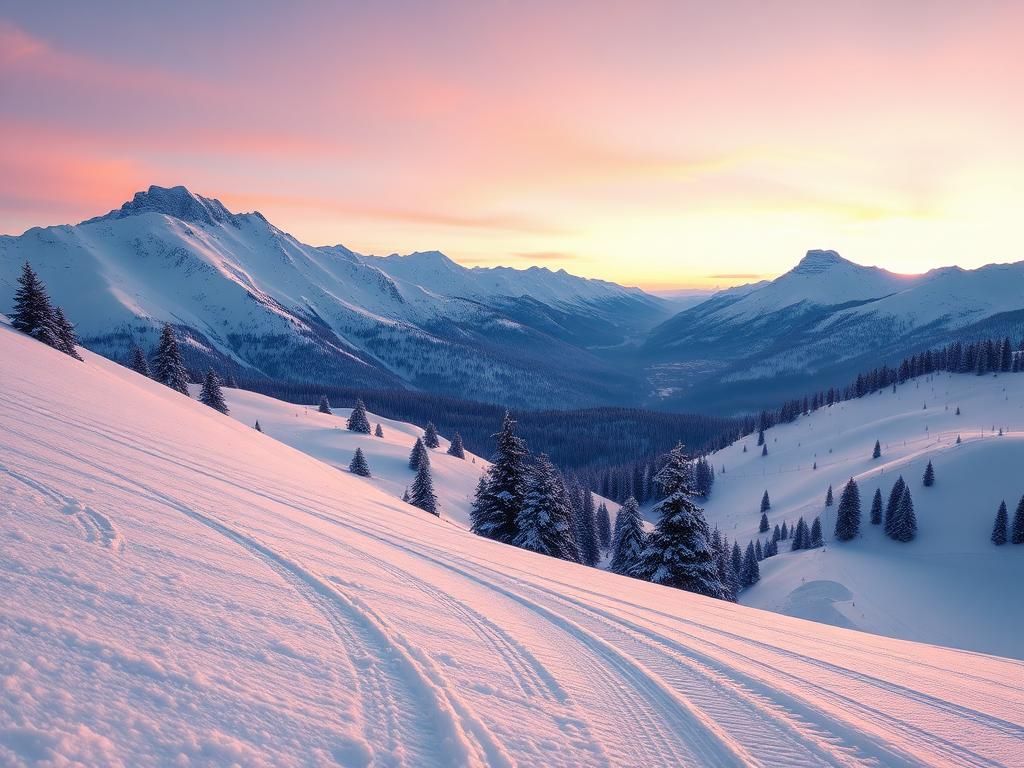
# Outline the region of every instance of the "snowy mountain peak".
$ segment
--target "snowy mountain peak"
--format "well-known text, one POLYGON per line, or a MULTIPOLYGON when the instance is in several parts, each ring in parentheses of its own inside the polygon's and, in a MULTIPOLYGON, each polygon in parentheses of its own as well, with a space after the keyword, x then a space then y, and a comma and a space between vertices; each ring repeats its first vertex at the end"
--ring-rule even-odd
POLYGON ((838 252, 832 250, 810 249, 790 273, 810 275, 820 274, 838 265, 849 265, 853 263, 840 256, 838 252))
POLYGON ((190 192, 185 186, 163 187, 152 185, 145 191, 137 192, 131 201, 103 216, 92 219, 82 223, 89 223, 100 220, 119 219, 145 213, 160 213, 188 222, 210 225, 226 223, 236 223, 236 217, 217 199, 203 197, 190 192))

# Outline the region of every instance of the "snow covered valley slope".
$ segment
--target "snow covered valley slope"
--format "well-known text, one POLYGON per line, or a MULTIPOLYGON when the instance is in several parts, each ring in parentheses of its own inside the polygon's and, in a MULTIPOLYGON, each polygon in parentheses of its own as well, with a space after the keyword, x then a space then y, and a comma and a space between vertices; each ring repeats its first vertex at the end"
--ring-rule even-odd
POLYGON ((769 455, 762 456, 754 435, 712 455, 717 472, 714 491, 705 506, 708 520, 742 545, 757 537, 762 493, 768 491, 772 507, 767 513, 771 527, 786 520, 791 527, 801 515, 809 525, 820 514, 826 541, 823 549, 790 552, 790 541, 780 541, 780 555, 761 562, 761 581, 740 595, 744 604, 887 635, 1024 659, 1024 605, 1019 594, 1024 580, 1024 545, 993 546, 990 537, 998 505, 1005 499, 1011 519, 1024 490, 1024 376, 1013 374, 986 377, 937 373, 876 394, 834 405, 764 432, 769 455), (917 538, 909 543, 897 543, 868 521, 876 487, 887 502, 892 485, 901 474, 910 487, 918 524, 917 538), (849 543, 833 542, 837 506, 825 507, 826 488, 833 486, 836 504, 850 476, 858 482, 862 507, 861 536, 849 543), (928 460, 934 464, 935 486, 924 487, 922 479, 928 460), (871 459, 876 439, 880 442, 881 458, 871 459))
POLYGON ((0 764, 169 765, 854 765, 1020 765, 1024 725, 1024 663, 865 634, 693 596, 494 544, 403 504, 392 494, 89 353, 81 364, 0 325, 0 764))

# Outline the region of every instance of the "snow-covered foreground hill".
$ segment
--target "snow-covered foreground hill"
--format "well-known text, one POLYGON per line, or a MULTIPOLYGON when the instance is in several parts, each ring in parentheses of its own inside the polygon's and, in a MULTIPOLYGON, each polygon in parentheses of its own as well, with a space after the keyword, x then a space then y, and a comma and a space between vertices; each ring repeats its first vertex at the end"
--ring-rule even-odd
POLYGON ((770 525, 821 516, 827 545, 822 549, 790 553, 789 541, 780 542, 780 555, 761 563, 762 582, 740 595, 745 604, 881 634, 1024 658, 1024 613, 1020 594, 1024 578, 1024 545, 996 547, 989 541, 997 508, 1004 499, 1012 516, 1024 489, 1024 376, 1014 374, 986 377, 938 373, 862 399, 841 403, 764 432, 769 454, 763 457, 754 435, 712 455, 711 460, 719 471, 706 511, 709 522, 743 545, 758 535, 761 495, 767 489, 772 507, 768 514, 770 525), (905 544, 893 541, 868 520, 872 498, 878 487, 887 502, 891 487, 901 474, 910 486, 918 523, 917 539, 905 544), (837 500, 850 476, 859 484, 863 514, 860 538, 848 543, 832 543, 837 506, 825 507, 826 490, 831 483, 837 500), (924 488, 922 477, 929 459, 935 468, 936 485, 924 488), (881 443, 882 457, 871 459, 876 439, 881 443))
POLYGON ((324 765, 913 765, 1019 765, 1024 734, 1024 663, 867 635, 693 596, 493 544, 399 502, 393 495, 91 354, 82 364, 0 326, 0 763, 324 765))

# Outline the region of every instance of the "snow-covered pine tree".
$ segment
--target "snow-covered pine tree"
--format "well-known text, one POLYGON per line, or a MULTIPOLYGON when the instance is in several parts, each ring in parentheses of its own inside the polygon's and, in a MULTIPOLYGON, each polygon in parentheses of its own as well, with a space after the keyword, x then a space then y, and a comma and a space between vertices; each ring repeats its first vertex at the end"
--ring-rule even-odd
POLYGON ((782 537, 780 526, 776 524, 773 529, 772 538, 773 543, 779 541, 782 537))
POLYGON ((134 346, 130 360, 129 367, 136 372, 148 378, 151 375, 149 365, 144 352, 140 347, 134 346))
POLYGON ((835 532, 835 538, 840 541, 847 541, 856 537, 859 532, 861 513, 861 506, 859 490, 855 481, 851 477, 843 491, 839 502, 835 532))
POLYGON ((169 323, 165 323, 162 329, 160 339, 154 357, 153 378, 157 381, 174 390, 186 395, 188 391, 187 387, 189 379, 173 329, 169 323))
POLYGON ((780 539, 785 541, 789 536, 789 531, 787 527, 787 523, 785 520, 782 525, 780 539))
POLYGON ((580 562, 573 529, 573 513, 565 487, 561 477, 546 455, 541 454, 529 471, 524 502, 517 515, 517 533, 512 543, 517 547, 573 562, 580 562))
POLYGON ((598 507, 596 514, 596 523, 598 543, 602 550, 606 551, 610 549, 611 545, 611 527, 610 514, 606 504, 603 501, 598 507))
POLYGON ((371 477, 371 473, 366 459, 361 447, 357 447, 349 466, 350 472, 359 476, 366 477, 371 477))
POLYGON ((419 464, 409 495, 409 503, 436 516, 439 516, 437 497, 434 491, 429 461, 429 458, 419 464))
POLYGON ((471 530, 479 535, 508 543, 514 540, 516 533, 516 519, 524 498, 527 473, 527 449, 524 441, 516 435, 516 423, 506 411, 501 430, 496 435, 497 443, 487 481, 475 498, 471 512, 471 530))
POLYGON ((57 348, 59 341, 54 310, 45 287, 27 260, 22 267, 22 272, 18 279, 18 287, 15 293, 13 310, 10 316, 12 327, 52 347, 57 348))
POLYGON ((760 521, 759 526, 759 532, 763 533, 769 531, 769 522, 766 513, 762 512, 760 521))
POLYGON ((870 523, 874 525, 878 525, 882 523, 883 509, 883 502, 880 488, 876 488, 875 495, 874 493, 870 514, 870 523))
POLYGON ((877 439, 873 449, 872 458, 874 459, 880 458, 881 454, 880 442, 877 439))
POLYGON ((738 589, 732 574, 730 551, 727 537, 723 536, 716 526, 712 534, 712 548, 715 555, 715 561, 719 579, 723 586, 723 599, 728 601, 735 602, 738 589))
POLYGON ((768 455, 768 451, 767 444, 762 445, 762 454, 761 452, 762 457, 766 456, 768 455))
POLYGON ((806 548, 805 540, 806 538, 806 524, 803 517, 800 517, 792 533, 791 551, 798 551, 806 548))
POLYGON ((1005 500, 1003 500, 998 509, 991 536, 992 543, 998 546, 1006 543, 1008 539, 1008 514, 1005 500))
POLYGON ((219 378, 212 369, 208 369, 204 379, 203 385, 199 395, 199 401, 223 414, 229 414, 229 409, 224 399, 219 378))
POLYGON ((765 444, 764 431, 763 429, 760 429, 758 433, 757 446, 762 446, 765 444))
POLYGON ((763 551, 761 545, 760 539, 756 539, 754 548, 756 560, 760 562, 764 559, 763 551))
POLYGON ((760 506, 760 512, 764 513, 769 510, 770 510, 771 506, 769 496, 766 489, 763 494, 760 506))
POLYGON ((734 592, 738 594, 743 587, 742 574, 743 576, 743 553, 738 544, 738 541, 734 541, 730 559, 733 573, 735 580, 734 592))
POLYGON ((638 564, 646 544, 646 534, 643 527, 643 522, 636 499, 631 496, 623 504, 620 508, 616 518, 614 535, 612 545, 612 555, 609 567, 611 571, 624 575, 631 575, 638 564))
POLYGON ((832 507, 834 500, 833 490, 831 484, 828 487, 825 502, 825 507, 832 507))
POLYGON ((812 524, 810 531, 810 538, 808 548, 821 548, 824 544, 822 526, 820 516, 816 516, 812 524))
POLYGON ((723 597, 724 589, 719 579, 710 541, 710 532, 701 509, 693 504, 688 459, 683 446, 680 442, 669 454, 666 462, 656 479, 666 495, 654 510, 660 515, 655 530, 649 537, 637 572, 642 576, 653 582, 713 597, 723 597))
POLYGON ((54 307, 54 326, 56 333, 58 349, 68 355, 78 360, 83 360, 76 348, 80 343, 72 324, 67 318, 61 306, 54 307))
POLYGON ((744 554, 741 575, 741 582, 744 588, 749 588, 758 582, 760 578, 759 567, 753 543, 748 542, 748 544, 744 554))
POLYGON ((897 515, 897 511, 899 503, 906 485, 901 475, 900 475, 891 490, 886 508, 883 529, 887 536, 892 536, 897 515))
POLYGON ((254 427, 254 429, 258 432, 262 433, 262 429, 258 420, 256 420, 254 427))
POLYGON ((1012 525, 1011 532, 1011 543, 1016 544, 1024 544, 1024 496, 1022 496, 1020 501, 1017 506, 1012 525))
POLYGON ((411 470, 418 470, 421 465, 425 463, 429 466, 430 461, 428 453, 421 439, 418 436, 411 451, 408 465, 411 470))
POLYGON ((384 435, 381 424, 377 422, 374 432, 375 437, 383 439, 384 435))
POLYGON ((349 431, 364 434, 370 434, 371 427, 367 417, 366 407, 361 398, 357 398, 354 406, 348 418, 346 426, 349 431))
POLYGON ((322 413, 330 415, 332 412, 330 404, 328 398, 326 394, 323 394, 319 402, 318 411, 322 413))
POLYGON ((463 460, 465 459, 465 453, 462 439, 459 432, 455 432, 451 441, 447 454, 463 460))
POLYGON ((891 536, 895 540, 905 543, 913 540, 916 535, 917 527, 916 517, 909 487, 905 486, 898 506, 891 536))
POLYGON ((923 476, 923 485, 926 487, 930 487, 934 485, 935 479, 934 469, 931 461, 929 460, 923 476))
POLYGON ((581 507, 577 515, 576 538, 580 556, 580 562, 586 565, 595 566, 600 558, 600 553, 597 529, 596 516, 592 492, 587 489, 583 490, 581 507))
POLYGON ((424 431, 423 439, 424 445, 428 448, 435 448, 439 447, 439 437, 435 426, 432 422, 428 422, 424 431))

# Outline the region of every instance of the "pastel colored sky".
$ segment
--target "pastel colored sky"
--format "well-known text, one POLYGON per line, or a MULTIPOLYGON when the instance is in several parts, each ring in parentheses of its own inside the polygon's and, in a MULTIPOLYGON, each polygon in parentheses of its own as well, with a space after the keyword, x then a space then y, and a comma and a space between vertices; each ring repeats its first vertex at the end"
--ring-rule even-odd
POLYGON ((30 226, 74 222, 116 207, 145 186, 183 184, 236 210, 257 210, 307 243, 341 243, 370 254, 440 249, 464 264, 543 265, 647 287, 728 285, 785 272, 809 248, 834 248, 855 261, 910 272, 953 263, 965 266, 1024 258, 1024 44, 1024 2, 862 2, 471 2, 273 3, 269 2, 63 3, 0 1, 0 232, 19 233, 30 226))

